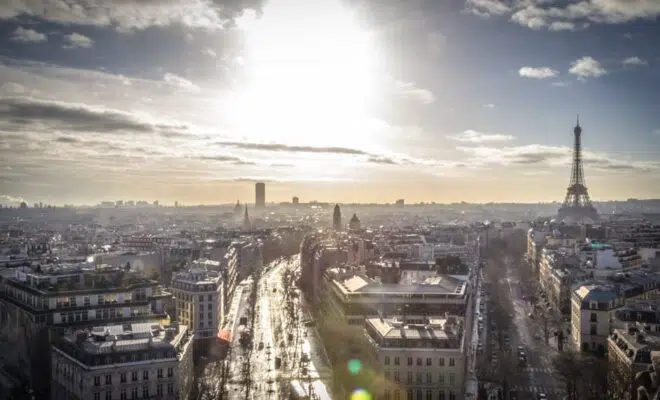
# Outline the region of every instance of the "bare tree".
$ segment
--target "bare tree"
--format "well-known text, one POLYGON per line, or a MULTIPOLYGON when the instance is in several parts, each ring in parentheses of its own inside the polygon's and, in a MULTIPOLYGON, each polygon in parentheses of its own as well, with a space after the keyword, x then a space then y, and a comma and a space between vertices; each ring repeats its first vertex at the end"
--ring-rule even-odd
POLYGON ((615 360, 614 362, 610 361, 608 364, 607 380, 608 394, 608 398, 612 400, 628 400, 632 398, 632 394, 635 389, 635 375, 629 367, 620 365, 615 360))
POLYGON ((582 353, 570 352, 562 352, 553 359, 553 364, 557 374, 561 380, 565 382, 569 400, 599 400, 607 398, 607 381, 608 369, 606 360, 582 353))

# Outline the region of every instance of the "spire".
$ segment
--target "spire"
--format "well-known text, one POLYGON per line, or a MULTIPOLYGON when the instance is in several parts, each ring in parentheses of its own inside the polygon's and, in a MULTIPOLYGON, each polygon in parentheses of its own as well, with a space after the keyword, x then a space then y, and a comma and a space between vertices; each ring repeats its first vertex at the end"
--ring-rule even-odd
POLYGON ((244 219, 243 222, 243 229, 246 230, 250 230, 250 222, 248 214, 248 210, 247 203, 245 205, 244 219))
POLYGON ((580 127, 579 116, 579 112, 577 115, 577 121, 576 126, 579 127, 580 127))

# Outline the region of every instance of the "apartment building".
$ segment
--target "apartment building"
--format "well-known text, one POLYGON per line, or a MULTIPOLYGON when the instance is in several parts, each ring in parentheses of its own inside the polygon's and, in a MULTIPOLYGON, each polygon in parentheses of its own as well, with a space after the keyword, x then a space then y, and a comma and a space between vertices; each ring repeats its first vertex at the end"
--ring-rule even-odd
POLYGON ((543 248, 539 266, 539 284, 545 293, 550 304, 554 307, 560 309, 562 313, 570 314, 571 290, 574 282, 579 282, 590 277, 588 272, 580 268, 580 261, 578 257, 568 251, 543 248))
POLYGON ((219 268, 219 262, 204 260, 190 263, 190 268, 186 271, 177 273, 172 277, 171 290, 175 298, 177 321, 181 324, 187 326, 190 332, 194 334, 196 340, 212 339, 216 336, 218 328, 224 318, 224 286, 220 271, 208 268, 210 266, 219 268))
POLYGON ((627 327, 619 329, 614 329, 608 338, 608 361, 611 372, 608 378, 609 389, 616 398, 627 399, 637 399, 637 389, 634 384, 637 375, 641 372, 648 371, 650 367, 656 365, 660 357, 660 333, 657 329, 657 310, 653 310, 653 324, 647 324, 642 320, 628 323, 627 327))
POLYGON ((584 285, 573 291, 571 301, 572 305, 571 316, 571 336, 574 346, 585 351, 592 351, 604 354, 610 332, 610 323, 613 311, 625 304, 615 285, 593 285, 584 285))
POLYGON ((262 242, 254 238, 247 238, 239 240, 233 241, 230 245, 225 256, 226 274, 225 291, 227 298, 231 298, 236 285, 255 271, 261 269, 263 265, 262 242))
POLYGON ((61 337, 51 345, 51 369, 52 389, 51 398, 57 400, 128 400, 153 398, 167 400, 186 399, 191 389, 193 378, 192 336, 186 326, 177 325, 167 326, 155 320, 146 322, 96 326, 89 330, 83 330, 61 337))
POLYGON ((365 322, 367 336, 376 353, 385 378, 390 384, 384 386, 381 393, 377 393, 376 397, 388 400, 422 399, 433 400, 462 400, 465 386, 464 321, 461 317, 449 316, 435 319, 428 319, 419 324, 413 324, 404 319, 367 318, 365 322))
POLYGON ((0 322, 4 328, 17 333, 16 343, 23 375, 32 379, 36 395, 43 396, 49 391, 48 374, 44 375, 44 364, 49 365, 43 357, 49 358, 49 338, 54 335, 62 334, 72 329, 110 323, 135 322, 165 318, 165 306, 172 295, 161 289, 156 282, 145 278, 140 274, 120 268, 79 263, 17 268, 0 280, 0 322))
POLYGON ((3 312, 0 316, 11 319, 17 313, 25 313, 33 323, 58 328, 67 328, 128 319, 150 318, 156 315, 160 317, 164 316, 164 304, 171 295, 163 290, 155 281, 146 278, 141 274, 117 267, 80 263, 17 268, 13 276, 3 279, 0 285, 0 306, 3 312))

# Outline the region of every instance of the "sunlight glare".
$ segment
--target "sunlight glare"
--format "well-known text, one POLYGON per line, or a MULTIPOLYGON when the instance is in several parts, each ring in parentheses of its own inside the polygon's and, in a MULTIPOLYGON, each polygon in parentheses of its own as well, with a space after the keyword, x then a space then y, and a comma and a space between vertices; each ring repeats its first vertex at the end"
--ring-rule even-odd
POLYGON ((350 139, 356 134, 346 126, 358 127, 364 124, 367 104, 373 94, 373 47, 369 33, 361 29, 351 13, 336 0, 320 0, 312 2, 301 0, 272 0, 267 5, 262 18, 258 19, 251 13, 242 17, 236 24, 246 35, 246 63, 248 82, 235 99, 231 117, 236 128, 245 136, 261 140, 274 140, 307 145, 328 144, 328 135, 336 143, 350 139))

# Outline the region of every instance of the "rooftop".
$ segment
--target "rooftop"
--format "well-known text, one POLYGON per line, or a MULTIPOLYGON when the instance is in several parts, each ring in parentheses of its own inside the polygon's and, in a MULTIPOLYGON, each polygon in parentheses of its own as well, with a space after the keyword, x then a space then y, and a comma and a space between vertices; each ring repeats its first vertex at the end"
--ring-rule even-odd
POLYGON ((408 324, 397 318, 371 318, 365 320, 367 332, 369 336, 378 346, 388 348, 425 348, 448 349, 460 349, 463 337, 463 320, 454 316, 448 316, 443 318, 432 318, 428 320, 426 324, 408 324))
POLYGON ((89 330, 76 332, 63 338, 63 344, 71 345, 89 355, 99 355, 123 352, 129 352, 152 349, 176 350, 187 335, 187 327, 169 327, 169 321, 154 320, 154 321, 116 325, 97 326, 89 330))
POLYGON ((402 273, 401 279, 400 283, 383 283, 358 273, 353 274, 346 277, 338 277, 334 280, 335 284, 341 288, 341 290, 348 294, 358 293, 369 294, 434 294, 457 295, 464 295, 467 285, 467 277, 460 275, 440 275, 433 271, 405 271, 411 274, 402 273))
POLYGON ((612 301, 618 298, 618 292, 617 288, 613 285, 589 284, 591 285, 583 285, 578 288, 574 292, 581 300, 583 302, 589 302, 593 301, 595 302, 604 303, 612 301))

